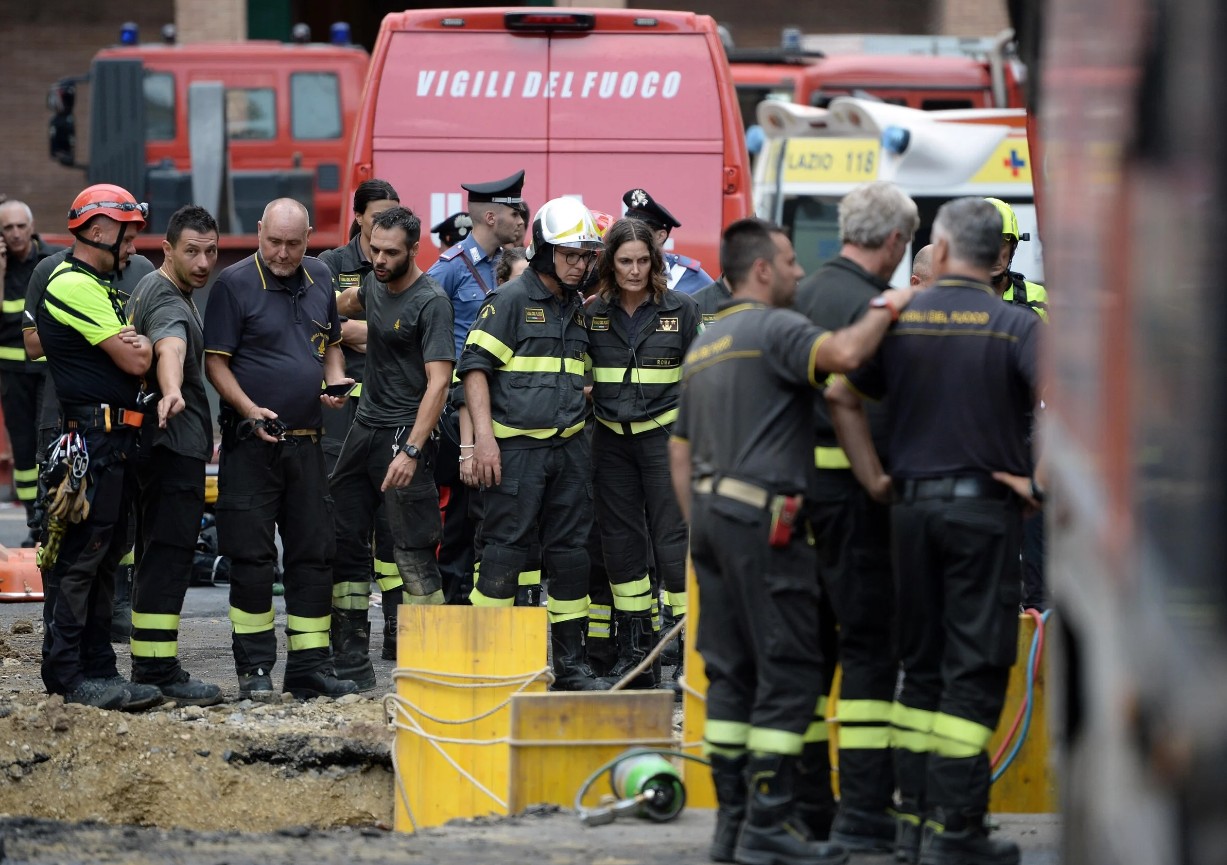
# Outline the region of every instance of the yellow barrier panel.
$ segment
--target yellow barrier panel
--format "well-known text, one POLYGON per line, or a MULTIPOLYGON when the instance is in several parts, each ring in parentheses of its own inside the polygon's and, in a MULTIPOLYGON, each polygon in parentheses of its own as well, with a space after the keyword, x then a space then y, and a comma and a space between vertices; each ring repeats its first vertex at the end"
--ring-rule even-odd
MULTIPOLYGON (((1001 813, 1056 813, 1059 809, 1055 772, 1050 761, 1050 743, 1046 712, 1046 665, 1042 661, 1034 681, 1032 714, 1027 738, 1011 765, 991 788, 990 810, 1001 813)), ((1026 667, 1036 626, 1029 614, 1020 618, 1017 661, 1011 671, 1006 701, 999 726, 989 745, 990 756, 996 755, 1018 712, 1026 693, 1026 667)), ((1045 657, 1051 649, 1050 634, 1046 632, 1045 657)))
MULTIPOLYGON (((692 563, 687 559, 687 611, 684 670, 685 688, 683 699, 683 742, 687 753, 702 757, 702 743, 706 719, 705 698, 708 683, 702 658, 697 649, 697 640, 700 606, 697 579, 692 563)), ((717 804, 710 771, 707 767, 686 759, 683 763, 683 776, 687 794, 687 806, 693 808, 715 808, 717 804)))
MULTIPOLYGON (((665 691, 623 691, 615 692, 517 694, 511 701, 510 795, 508 803, 511 812, 520 812, 532 804, 549 803, 571 808, 581 783, 595 770, 631 747, 671 748, 675 745, 672 736, 673 694, 665 691)), ((608 784, 593 784, 582 804, 593 808, 610 790, 608 784)))
POLYGON ((396 693, 385 699, 396 726, 394 753, 397 791, 394 826, 399 832, 440 825, 454 818, 507 813, 511 699, 515 692, 545 691, 547 628, 545 608, 401 605, 398 614, 398 668, 394 673, 396 693))

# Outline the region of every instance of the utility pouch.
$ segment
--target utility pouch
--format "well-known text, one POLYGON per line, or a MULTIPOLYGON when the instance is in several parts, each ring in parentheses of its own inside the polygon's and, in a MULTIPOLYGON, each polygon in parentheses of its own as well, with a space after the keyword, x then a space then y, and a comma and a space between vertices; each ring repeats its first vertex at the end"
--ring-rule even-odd
POLYGON ((803 500, 801 494, 791 496, 776 496, 771 502, 771 519, 769 537, 769 545, 773 548, 786 548, 791 541, 803 500))

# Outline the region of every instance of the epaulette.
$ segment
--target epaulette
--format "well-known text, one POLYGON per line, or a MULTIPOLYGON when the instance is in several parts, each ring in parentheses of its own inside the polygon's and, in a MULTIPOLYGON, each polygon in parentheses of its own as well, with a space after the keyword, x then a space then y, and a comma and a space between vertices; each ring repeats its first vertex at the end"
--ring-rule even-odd
POLYGON ((462 244, 458 243, 451 247, 439 256, 439 260, 444 261, 451 261, 463 253, 464 249, 462 244))
POLYGON ((676 263, 679 264, 692 271, 697 272, 701 271, 701 263, 698 261, 682 255, 676 255, 676 263))

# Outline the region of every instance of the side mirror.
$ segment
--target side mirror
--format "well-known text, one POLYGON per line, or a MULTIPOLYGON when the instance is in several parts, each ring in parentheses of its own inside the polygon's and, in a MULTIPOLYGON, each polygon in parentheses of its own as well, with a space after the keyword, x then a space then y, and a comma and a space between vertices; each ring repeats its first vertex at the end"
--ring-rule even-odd
POLYGON ((50 157, 61 164, 70 167, 75 166, 75 119, 73 115, 75 104, 75 84, 62 82, 51 88, 48 94, 48 107, 53 113, 48 132, 49 138, 50 157))

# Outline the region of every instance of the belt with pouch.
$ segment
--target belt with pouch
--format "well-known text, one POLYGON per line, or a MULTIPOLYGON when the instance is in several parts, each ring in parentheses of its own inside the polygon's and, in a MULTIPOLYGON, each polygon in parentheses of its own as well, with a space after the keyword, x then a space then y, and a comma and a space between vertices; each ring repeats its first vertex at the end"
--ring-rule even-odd
POLYGON ((893 484, 897 500, 904 503, 922 500, 981 499, 1000 500, 1009 499, 1013 493, 1009 487, 986 476, 952 476, 950 477, 914 479, 895 479, 893 484))
POLYGON ((65 428, 103 429, 107 433, 121 427, 139 429, 143 424, 145 417, 144 413, 130 409, 113 407, 107 404, 93 405, 75 405, 62 405, 65 428))
POLYGON ((802 495, 785 495, 776 493, 752 483, 728 476, 708 476, 697 479, 692 486, 693 493, 708 494, 728 499, 768 512, 770 516, 768 543, 772 548, 786 548, 792 540, 803 503, 802 495))

